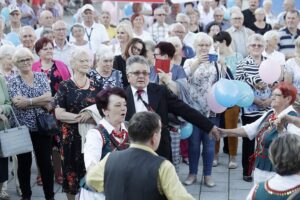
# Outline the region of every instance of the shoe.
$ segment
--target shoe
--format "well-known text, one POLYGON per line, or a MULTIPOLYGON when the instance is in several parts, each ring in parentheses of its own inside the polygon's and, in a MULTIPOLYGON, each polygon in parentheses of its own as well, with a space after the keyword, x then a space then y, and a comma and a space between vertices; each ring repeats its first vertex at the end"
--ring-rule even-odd
POLYGON ((43 184, 41 176, 37 176, 36 181, 36 182, 38 186, 42 186, 43 184))
POLYGON ((10 197, 6 191, 2 190, 0 193, 0 200, 6 200, 10 199, 10 197))
POLYGON ((60 185, 62 185, 63 181, 63 178, 61 174, 57 175, 55 175, 55 182, 60 185))
POLYGON ((189 186, 187 185, 191 185, 194 184, 197 180, 197 176, 194 174, 189 174, 187 178, 183 183, 183 184, 189 186))
POLYGON ((211 176, 204 176, 204 184, 208 187, 214 187, 216 185, 211 176))
POLYGON ((182 161, 184 163, 188 165, 189 165, 189 161, 188 158, 183 158, 182 161))
POLYGON ((229 170, 230 169, 234 169, 237 168, 238 164, 237 166, 236 159, 236 157, 234 156, 230 156, 230 161, 228 165, 229 170))
POLYGON ((218 164, 218 160, 214 159, 213 162, 213 167, 217 167, 219 163, 218 164))
POLYGON ((243 180, 247 182, 252 182, 253 180, 252 176, 243 176, 243 180))
POLYGON ((16 191, 18 195, 18 196, 22 196, 22 193, 20 187, 16 187, 16 191))

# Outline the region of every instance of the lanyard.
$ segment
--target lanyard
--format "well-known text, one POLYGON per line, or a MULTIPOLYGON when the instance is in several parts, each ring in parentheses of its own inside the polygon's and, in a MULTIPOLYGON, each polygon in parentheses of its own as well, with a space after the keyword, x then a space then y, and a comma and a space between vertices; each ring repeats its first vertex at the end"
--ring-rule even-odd
POLYGON ((91 48, 91 41, 90 43, 91 36, 93 29, 93 28, 92 26, 90 33, 88 33, 86 28, 85 27, 85 32, 88 38, 89 46, 90 50, 91 48))

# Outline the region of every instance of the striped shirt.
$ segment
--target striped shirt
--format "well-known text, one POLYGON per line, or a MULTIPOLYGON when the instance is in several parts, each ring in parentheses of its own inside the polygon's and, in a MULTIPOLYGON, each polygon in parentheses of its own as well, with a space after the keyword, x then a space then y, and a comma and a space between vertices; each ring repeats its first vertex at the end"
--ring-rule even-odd
POLYGON ((293 35, 287 28, 285 28, 280 31, 279 32, 280 36, 279 47, 279 51, 285 54, 286 55, 292 55, 294 53, 295 49, 295 41, 300 34, 300 30, 298 28, 296 34, 293 35))
MULTIPOLYGON (((259 75, 259 65, 256 64, 254 59, 250 56, 248 56, 238 64, 236 72, 236 80, 244 81, 245 82, 249 85, 250 85, 253 90, 255 98, 264 100, 270 98, 271 96, 271 88, 267 87, 263 90, 259 90, 254 87, 254 86, 262 81, 259 75)), ((251 106, 243 108, 242 111, 243 115, 249 117, 255 117, 263 115, 266 111, 270 109, 270 107, 264 108, 265 107, 260 107, 257 105, 253 103, 251 106)), ((262 56, 262 60, 265 60, 264 56, 263 58, 262 56)))

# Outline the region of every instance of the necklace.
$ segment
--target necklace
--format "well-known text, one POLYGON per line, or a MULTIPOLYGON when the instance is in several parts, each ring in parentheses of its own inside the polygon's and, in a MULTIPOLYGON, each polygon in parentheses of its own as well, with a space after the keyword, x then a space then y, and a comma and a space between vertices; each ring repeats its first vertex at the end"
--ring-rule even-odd
POLYGON ((74 77, 74 79, 75 85, 80 89, 82 89, 86 86, 88 78, 87 77, 83 86, 80 86, 75 79, 74 77))

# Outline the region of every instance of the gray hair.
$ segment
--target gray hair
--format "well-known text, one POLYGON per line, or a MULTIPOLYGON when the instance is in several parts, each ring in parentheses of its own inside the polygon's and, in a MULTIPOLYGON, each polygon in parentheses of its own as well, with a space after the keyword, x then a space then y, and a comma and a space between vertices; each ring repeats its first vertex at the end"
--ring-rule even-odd
POLYGON ((44 28, 40 35, 40 38, 45 37, 46 34, 52 34, 55 32, 50 28, 44 28))
POLYGON ((90 53, 86 50, 87 49, 77 47, 71 52, 70 59, 70 65, 72 69, 75 67, 75 64, 78 60, 81 55, 85 54, 89 56, 89 59, 91 59, 90 53))
MULTIPOLYGON (((197 46, 200 44, 198 43, 204 42, 202 41, 208 42, 212 45, 213 45, 213 41, 212 37, 208 35, 209 34, 202 32, 200 32, 196 34, 194 42, 194 49, 197 49, 197 46)), ((197 51, 196 52, 197 54, 197 51)))
POLYGON ((263 37, 266 42, 274 38, 278 39, 276 40, 279 41, 280 37, 279 33, 277 32, 279 31, 273 30, 269 30, 271 31, 267 31, 263 36, 263 37))
POLYGON ((11 56, 11 58, 14 54, 16 50, 16 47, 15 46, 6 44, 7 45, 2 45, 0 48, 0 60, 1 60, 9 56, 11 56))
POLYGON ((131 24, 126 22, 121 22, 117 27, 116 31, 117 29, 117 31, 122 28, 124 31, 125 32, 128 34, 129 38, 129 40, 133 38, 134 37, 133 34, 133 30, 131 24))
POLYGON ((154 52, 156 44, 152 41, 150 40, 146 40, 148 41, 144 41, 145 45, 147 51, 150 50, 154 52))
POLYGON ((292 175, 300 172, 300 138, 298 135, 286 133, 280 136, 273 141, 269 149, 269 157, 275 169, 276 173, 283 176, 288 175, 292 175))
POLYGON ((20 59, 19 58, 26 56, 26 55, 31 57, 33 61, 34 59, 34 57, 32 53, 28 48, 22 47, 18 47, 12 57, 13 64, 16 66, 18 66, 18 62, 16 62, 20 59))
POLYGON ((178 13, 176 17, 176 21, 178 21, 180 19, 185 19, 183 20, 187 21, 188 25, 190 23, 190 19, 189 16, 183 13, 178 13))
POLYGON ((114 55, 111 48, 110 47, 105 45, 101 45, 100 48, 97 49, 95 54, 96 60, 96 62, 98 62, 105 58, 114 58, 114 55))
POLYGON ((173 32, 176 27, 181 26, 184 30, 185 31, 186 31, 185 27, 180 23, 174 23, 170 25, 168 29, 168 32, 173 32))
POLYGON ((71 27, 70 31, 73 37, 73 30, 74 28, 78 28, 82 29, 83 33, 84 31, 84 26, 81 24, 77 23, 75 24, 71 27))
POLYGON ((131 56, 127 59, 126 64, 126 74, 128 74, 133 71, 132 70, 131 68, 133 64, 137 63, 142 64, 147 66, 149 73, 150 71, 150 67, 146 59, 145 58, 145 57, 137 55, 133 55, 135 56, 131 56))
POLYGON ((166 41, 171 43, 175 46, 177 44, 181 46, 181 49, 183 45, 180 39, 176 36, 170 36, 172 37, 168 37, 166 40, 166 41))
POLYGON ((63 24, 67 29, 67 25, 63 20, 59 20, 57 21, 52 25, 52 29, 55 30, 55 29, 59 24, 63 24))
POLYGON ((30 31, 33 35, 33 37, 36 37, 34 30, 31 26, 24 26, 22 27, 21 28, 19 34, 20 39, 21 39, 24 33, 25 32, 30 31))
POLYGON ((219 7, 217 7, 214 9, 214 13, 220 12, 221 13, 224 15, 225 13, 223 9, 219 7))
POLYGON ((247 42, 247 46, 248 48, 250 44, 251 45, 253 42, 257 41, 262 43, 265 48, 265 41, 262 35, 258 34, 253 34, 248 38, 247 42))
POLYGON ((267 4, 271 4, 272 5, 273 4, 272 0, 264 0, 263 5, 264 6, 267 4))

